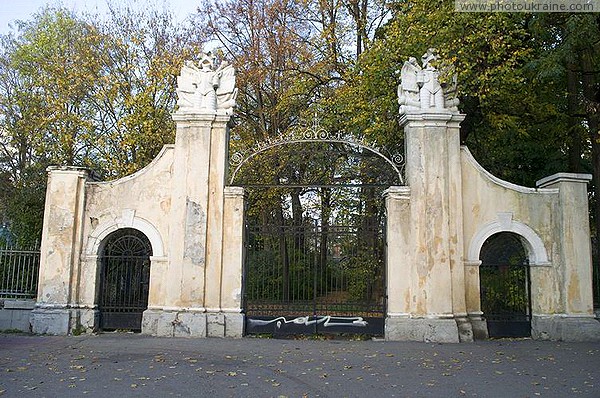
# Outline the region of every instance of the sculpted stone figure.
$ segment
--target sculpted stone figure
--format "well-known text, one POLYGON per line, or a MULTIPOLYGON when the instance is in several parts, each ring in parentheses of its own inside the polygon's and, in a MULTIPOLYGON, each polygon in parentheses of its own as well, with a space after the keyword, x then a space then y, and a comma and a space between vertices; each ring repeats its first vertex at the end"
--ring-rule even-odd
POLYGON ((233 67, 224 62, 219 67, 215 69, 215 57, 209 52, 204 54, 201 62, 197 64, 191 61, 186 61, 177 80, 178 107, 180 112, 219 113, 231 114, 232 109, 235 105, 235 101, 237 94, 237 90, 235 87, 235 71, 233 67))
POLYGON ((417 76, 417 81, 420 87, 420 104, 422 109, 432 108, 439 109, 444 109, 444 94, 439 79, 439 72, 433 64, 437 59, 437 54, 435 49, 428 49, 426 53, 422 57, 422 68, 423 68, 417 76))
POLYGON ((404 63, 401 73, 401 83, 398 87, 398 102, 400 105, 400 112, 403 113, 407 110, 420 108, 419 93, 420 89, 418 83, 418 76, 421 71, 421 69, 417 62, 416 58, 410 56, 409 60, 404 63))
POLYGON ((440 82, 440 73, 435 64, 438 58, 436 49, 430 48, 422 57, 422 66, 418 65, 416 58, 411 57, 404 64, 401 73, 401 82, 398 88, 398 102, 400 105, 400 113, 404 113, 412 111, 432 109, 437 110, 445 110, 457 111, 458 100, 456 97, 456 76, 452 76, 452 84, 449 88, 445 83, 440 82))

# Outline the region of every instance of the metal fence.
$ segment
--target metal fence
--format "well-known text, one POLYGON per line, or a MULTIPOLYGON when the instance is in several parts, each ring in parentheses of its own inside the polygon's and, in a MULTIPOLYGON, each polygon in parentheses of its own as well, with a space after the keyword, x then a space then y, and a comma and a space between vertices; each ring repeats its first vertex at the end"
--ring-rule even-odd
POLYGON ((385 288, 384 281, 385 267, 383 230, 344 225, 309 225, 296 226, 275 226, 269 225, 247 226, 247 248, 245 284, 245 311, 247 318, 246 333, 270 333, 278 320, 285 319, 286 325, 277 326, 276 332, 282 334, 311 333, 343 333, 382 334, 385 311, 385 288), (298 326, 298 321, 309 317, 313 320, 304 322, 304 327, 298 326))
POLYGON ((600 310, 600 265, 599 263, 595 263, 593 269, 593 299, 594 307, 596 310, 600 310))
POLYGON ((40 250, 38 244, 28 248, 9 246, 0 247, 0 298, 27 299, 32 299, 36 297, 37 293, 38 275, 40 263, 40 250))

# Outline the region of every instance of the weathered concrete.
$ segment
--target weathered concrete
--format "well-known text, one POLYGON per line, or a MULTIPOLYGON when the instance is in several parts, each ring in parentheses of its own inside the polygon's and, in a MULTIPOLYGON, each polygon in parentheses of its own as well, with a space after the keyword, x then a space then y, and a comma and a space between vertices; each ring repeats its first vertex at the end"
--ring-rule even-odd
POLYGON ((0 299, 0 330, 18 330, 26 332, 29 332, 33 329, 30 321, 31 313, 35 306, 35 301, 31 300, 5 299, 0 299))
POLYGON ((402 283, 392 274, 392 280, 388 282, 388 292, 395 292, 388 305, 392 305, 386 324, 386 339, 392 339, 455 342, 472 340, 472 330, 467 317, 464 287, 464 268, 462 264, 462 221, 459 141, 459 125, 465 116, 449 110, 408 110, 402 117, 401 122, 404 127, 406 144, 406 180, 410 188, 396 194, 397 199, 388 195, 388 225, 398 223, 397 227, 388 226, 388 232, 394 235, 388 242, 388 250, 392 250, 393 262, 403 262, 403 267, 392 265, 393 269, 402 269, 402 283), (403 232, 393 230, 399 227, 403 232))
POLYGON ((62 334, 68 332, 73 312, 69 310, 71 304, 78 305, 81 291, 81 264, 79 260, 82 246, 84 217, 85 183, 89 176, 89 171, 83 168, 67 167, 49 167, 48 172, 48 179, 41 248, 37 303, 31 319, 33 331, 37 333, 53 333, 62 334))
MULTIPOLYGON (((241 315, 241 272, 243 257, 243 192, 225 193, 224 185, 230 111, 234 94, 231 90, 218 104, 218 109, 196 109, 194 104, 184 107, 173 115, 177 128, 175 145, 166 145, 150 165, 131 175, 112 182, 95 182, 86 169, 63 167, 49 169, 49 173, 40 276, 40 291, 33 317, 34 331, 42 333, 65 334, 77 329, 92 331, 98 328, 98 301, 101 266, 99 260, 105 240, 112 233, 122 228, 134 228, 144 233, 152 245, 148 306, 142 325, 143 332, 157 335, 198 336, 241 336, 243 327, 239 319, 241 315), (224 242, 230 242, 228 247, 223 246, 224 242)), ((221 78, 230 86, 233 75, 221 78)))
POLYGON ((385 327, 385 336, 386 340, 395 341, 415 341, 428 342, 451 343, 457 343, 460 341, 457 328, 457 324, 454 319, 446 319, 424 318, 387 316, 385 327))

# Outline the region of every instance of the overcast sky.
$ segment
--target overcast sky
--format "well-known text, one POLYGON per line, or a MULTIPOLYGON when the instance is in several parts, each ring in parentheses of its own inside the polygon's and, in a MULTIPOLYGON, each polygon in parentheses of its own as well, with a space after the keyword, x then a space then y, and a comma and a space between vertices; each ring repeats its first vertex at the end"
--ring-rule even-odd
MULTIPOLYGON (((42 7, 46 5, 62 5, 77 12, 83 11, 92 12, 105 13, 107 9, 107 0, 0 0, 0 34, 5 34, 10 31, 9 24, 16 20, 27 20, 42 7)), ((148 4, 167 5, 178 19, 182 20, 186 18, 190 13, 194 13, 200 0, 113 0, 113 3, 120 5, 128 4, 134 7, 144 8, 148 4)))

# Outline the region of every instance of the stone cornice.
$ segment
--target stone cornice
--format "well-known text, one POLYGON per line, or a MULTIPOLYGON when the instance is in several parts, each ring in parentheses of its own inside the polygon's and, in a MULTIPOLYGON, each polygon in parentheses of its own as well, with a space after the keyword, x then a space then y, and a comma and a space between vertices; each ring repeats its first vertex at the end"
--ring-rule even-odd
POLYGON ((227 197, 246 197, 247 195, 244 188, 239 186, 225 186, 224 189, 224 195, 227 197))
POLYGON ((176 122, 191 122, 189 123, 198 122, 215 122, 226 123, 230 121, 231 115, 226 114, 214 113, 205 113, 183 112, 179 112, 179 111, 172 114, 172 119, 176 122))
POLYGON ((579 183, 588 184, 592 179, 592 175, 588 174, 566 173, 557 173, 550 176, 541 179, 536 182, 536 186, 539 188, 544 188, 555 184, 567 182, 568 183, 579 183))
POLYGON ((464 120, 465 116, 464 114, 456 113, 450 111, 432 110, 421 110, 419 111, 412 111, 401 115, 400 120, 400 126, 403 127, 410 124, 411 126, 420 127, 446 125, 456 124, 456 128, 464 120))
POLYGON ((410 199, 410 193, 411 191, 409 186, 391 186, 383 192, 383 198, 400 199, 410 199))

